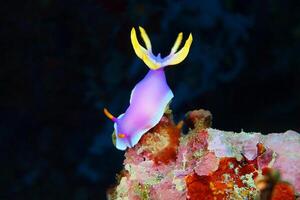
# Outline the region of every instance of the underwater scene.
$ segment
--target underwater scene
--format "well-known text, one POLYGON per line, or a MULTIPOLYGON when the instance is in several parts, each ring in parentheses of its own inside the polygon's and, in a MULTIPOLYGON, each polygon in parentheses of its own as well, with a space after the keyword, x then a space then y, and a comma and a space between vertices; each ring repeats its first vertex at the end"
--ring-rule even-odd
POLYGON ((266 1, 244 0, 163 0, 159 1, 117 0, 90 0, 84 1, 72 0, 41 0, 16 3, 6 2, 3 6, 3 27, 1 31, 4 61, 1 67, 1 80, 0 145, 1 149, 0 200, 106 200, 300 200, 300 24, 300 2, 296 0, 284 1, 280 0, 266 1))

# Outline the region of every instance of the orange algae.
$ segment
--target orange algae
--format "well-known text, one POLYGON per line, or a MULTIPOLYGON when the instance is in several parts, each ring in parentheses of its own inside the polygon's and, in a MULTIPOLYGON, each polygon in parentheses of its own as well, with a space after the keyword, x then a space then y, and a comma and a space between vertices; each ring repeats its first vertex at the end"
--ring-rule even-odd
POLYGON ((192 174, 185 177, 187 178, 185 178, 188 190, 187 195, 187 199, 194 200, 198 199, 202 199, 213 200, 214 198, 214 196, 210 187, 209 188, 210 178, 209 176, 199 176, 195 173, 192 174))
MULTIPOLYGON (((216 171, 206 176, 198 176, 196 173, 186 176, 185 180, 186 180, 188 199, 194 200, 201 199, 208 199, 220 200, 225 199, 230 196, 234 193, 234 187, 242 188, 242 187, 246 188, 249 192, 257 189, 256 188, 249 186, 244 180, 245 175, 249 175, 253 178, 257 176, 256 170, 253 164, 250 164, 237 161, 235 158, 221 158, 220 160, 219 167, 216 171)), ((249 196, 247 192, 244 195, 249 196)), ((240 194, 238 195, 242 195, 244 194, 240 194)))
POLYGON ((155 164, 163 163, 166 164, 172 161, 176 160, 177 153, 177 149, 179 145, 179 140, 180 136, 181 128, 180 126, 176 126, 172 120, 168 117, 164 116, 159 123, 146 134, 142 137, 139 143, 143 148, 143 154, 150 158, 149 159, 153 160, 155 164))
POLYGON ((284 182, 280 182, 276 184, 273 190, 271 200, 295 200, 295 192, 293 188, 290 184, 284 182))

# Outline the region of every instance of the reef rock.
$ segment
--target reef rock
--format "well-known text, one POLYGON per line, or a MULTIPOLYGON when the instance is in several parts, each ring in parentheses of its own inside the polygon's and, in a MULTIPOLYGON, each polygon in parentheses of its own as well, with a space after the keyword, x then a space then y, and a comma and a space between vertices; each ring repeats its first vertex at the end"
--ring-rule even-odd
POLYGON ((300 134, 293 131, 288 131, 284 133, 272 133, 265 135, 258 133, 248 133, 244 132, 238 133, 223 131, 210 128, 212 118, 209 111, 201 110, 197 110, 187 113, 186 118, 176 125, 172 119, 172 115, 170 111, 163 116, 159 123, 142 137, 138 144, 126 151, 123 170, 117 177, 117 184, 108 190, 106 198, 114 200, 121 199, 137 200, 152 199, 156 200, 175 199, 187 199, 196 200, 205 199, 210 200, 233 199, 252 199, 291 200, 296 199, 300 192, 300 134), (188 134, 182 134, 182 128, 185 124, 189 129, 188 134))

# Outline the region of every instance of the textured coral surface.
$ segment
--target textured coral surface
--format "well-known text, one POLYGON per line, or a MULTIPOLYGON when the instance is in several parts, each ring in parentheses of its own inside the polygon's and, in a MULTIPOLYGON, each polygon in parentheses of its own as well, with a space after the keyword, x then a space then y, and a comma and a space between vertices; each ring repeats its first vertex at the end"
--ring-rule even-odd
POLYGON ((211 200, 232 199, 261 199, 284 200, 295 199, 300 192, 300 135, 293 131, 263 135, 259 133, 237 133, 218 130, 210 128, 211 122, 211 113, 202 109, 187 113, 185 120, 176 125, 173 121, 170 113, 164 115, 159 123, 146 134, 142 138, 136 146, 126 151, 123 170, 117 177, 117 184, 108 190, 107 199, 128 199, 132 200, 149 199, 190 199, 194 200, 203 199, 211 200), (182 128, 183 124, 189 128, 188 134, 182 134, 182 128))

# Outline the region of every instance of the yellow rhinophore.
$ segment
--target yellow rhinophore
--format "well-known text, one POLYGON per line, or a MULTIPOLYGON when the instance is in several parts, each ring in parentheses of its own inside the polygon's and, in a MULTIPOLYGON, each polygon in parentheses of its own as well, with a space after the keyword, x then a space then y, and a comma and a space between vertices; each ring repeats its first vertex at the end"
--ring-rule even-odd
POLYGON ((183 37, 183 33, 179 33, 177 38, 173 46, 169 55, 164 58, 161 58, 159 53, 157 56, 153 56, 151 42, 144 28, 140 27, 139 28, 141 35, 146 47, 146 50, 143 46, 142 47, 138 41, 136 34, 135 28, 132 28, 131 33, 131 40, 134 50, 136 54, 150 69, 154 70, 170 65, 175 65, 183 61, 186 57, 187 56, 193 39, 192 34, 190 34, 184 45, 182 49, 177 52, 178 49, 181 43, 183 37))
POLYGON ((182 31, 181 33, 179 33, 175 42, 171 50, 170 54, 172 54, 176 53, 176 52, 178 49, 182 41, 183 35, 182 31))
MULTIPOLYGON (((174 65, 178 64, 183 61, 186 57, 188 55, 191 44, 193 39, 192 34, 190 34, 184 45, 182 49, 173 55, 171 54, 169 55, 172 55, 170 59, 167 60, 165 64, 168 65, 174 65)), ((177 43, 175 43, 174 48, 176 44, 177 43)))

